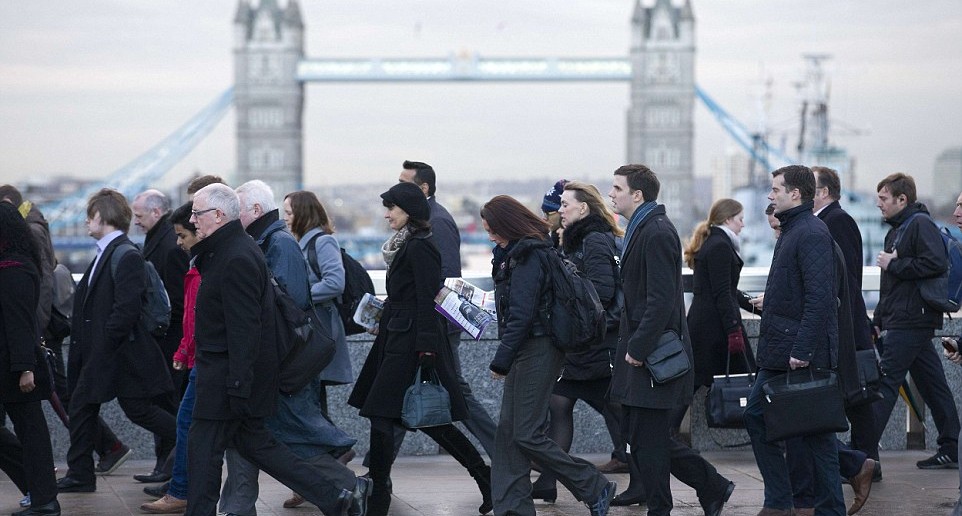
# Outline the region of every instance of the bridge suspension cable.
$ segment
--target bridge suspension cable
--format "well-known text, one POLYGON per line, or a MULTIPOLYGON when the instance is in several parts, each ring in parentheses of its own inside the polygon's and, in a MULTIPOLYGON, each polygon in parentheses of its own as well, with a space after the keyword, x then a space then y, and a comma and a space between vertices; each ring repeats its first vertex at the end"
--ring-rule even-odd
POLYGON ((174 166, 216 127, 233 103, 233 86, 222 93, 217 98, 178 129, 131 162, 118 169, 102 182, 96 182, 60 200, 42 207, 53 232, 75 224, 86 216, 86 200, 94 193, 104 186, 113 187, 129 198, 151 186, 174 166))

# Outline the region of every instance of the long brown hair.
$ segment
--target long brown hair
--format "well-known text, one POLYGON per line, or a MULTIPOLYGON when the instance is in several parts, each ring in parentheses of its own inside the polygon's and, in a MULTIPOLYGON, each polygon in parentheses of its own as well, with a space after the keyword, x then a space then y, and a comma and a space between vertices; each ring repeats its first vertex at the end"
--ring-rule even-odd
POLYGON ((564 190, 574 192, 574 196, 576 200, 587 204, 590 213, 600 216, 607 223, 610 228, 612 233, 617 237, 623 236, 624 232, 619 226, 612 211, 605 202, 600 192, 595 185, 579 181, 570 181, 565 184, 564 190))
POLYGON ((481 218, 486 221, 491 232, 509 241, 516 241, 526 237, 545 239, 550 231, 547 223, 514 198, 506 195, 497 195, 483 205, 480 211, 481 218))
POLYGON ((689 268, 694 268, 695 256, 702 246, 710 234, 710 227, 722 225, 726 221, 736 216, 743 211, 743 206, 737 200, 725 198, 715 201, 710 209, 708 219, 701 222, 697 225, 691 237, 686 243, 684 247, 684 259, 689 268))
POLYGON ((289 200, 292 212, 292 233, 299 239, 311 229, 319 227, 327 234, 333 234, 335 230, 332 218, 328 216, 325 209, 317 197, 313 192, 301 190, 290 193, 285 196, 285 200, 289 200))

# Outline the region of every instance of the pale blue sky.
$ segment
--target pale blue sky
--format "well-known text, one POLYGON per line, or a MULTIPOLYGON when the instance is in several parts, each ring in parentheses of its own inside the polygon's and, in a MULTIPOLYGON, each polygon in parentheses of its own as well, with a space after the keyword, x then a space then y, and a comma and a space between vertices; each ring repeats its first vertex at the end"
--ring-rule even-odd
MULTIPOLYGON (((103 177, 162 139, 229 86, 232 79, 232 24, 236 2, 87 0, 83 2, 0 1, 0 176, 7 182, 61 173, 103 177)), ((764 69, 775 79, 772 121, 784 127, 797 108, 791 83, 802 75, 802 53, 831 52, 832 114, 853 126, 870 129, 870 134, 835 138, 856 156, 859 185, 870 188, 888 172, 903 171, 917 176, 923 194, 932 194, 930 175, 934 159, 945 147, 962 145, 962 4, 959 0, 901 1, 693 0, 698 43, 696 80, 736 117, 754 125, 754 92, 764 69)), ((406 158, 432 162, 440 173, 452 178, 536 176, 602 177, 624 162, 628 86, 623 84, 321 85, 308 85, 305 115, 305 165, 308 185, 320 185, 359 179, 375 182, 395 179, 399 162, 406 158)), ((452 2, 446 1, 302 0, 308 56, 440 56, 467 50, 487 56, 627 56, 632 0, 561 2, 538 0, 452 2)), ((172 172, 181 178, 196 169, 225 175, 234 168, 233 117, 229 118, 172 172)), ((723 156, 731 142, 701 106, 696 115, 696 174, 710 175, 712 159, 723 156)))

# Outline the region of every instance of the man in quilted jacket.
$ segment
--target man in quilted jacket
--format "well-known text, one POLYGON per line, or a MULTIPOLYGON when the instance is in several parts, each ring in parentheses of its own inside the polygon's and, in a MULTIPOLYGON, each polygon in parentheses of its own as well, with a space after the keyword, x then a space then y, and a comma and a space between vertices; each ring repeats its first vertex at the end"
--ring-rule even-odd
MULTIPOLYGON (((763 414, 764 385, 788 370, 808 367, 835 368, 838 341, 837 282, 833 257, 833 240, 825 224, 812 214, 815 180, 812 170, 803 166, 793 165, 776 170, 772 175, 772 190, 768 197, 775 206, 774 213, 781 225, 781 236, 776 245, 766 289, 757 355, 758 375, 745 411, 745 421, 759 469, 764 481, 764 505, 758 516, 790 516, 793 510, 792 486, 789 477, 789 465, 778 442, 769 442, 763 414)), ((840 483, 835 435, 830 432, 805 436, 785 443, 795 447, 788 460, 814 462, 815 509, 817 514, 844 515, 845 509, 840 483)))

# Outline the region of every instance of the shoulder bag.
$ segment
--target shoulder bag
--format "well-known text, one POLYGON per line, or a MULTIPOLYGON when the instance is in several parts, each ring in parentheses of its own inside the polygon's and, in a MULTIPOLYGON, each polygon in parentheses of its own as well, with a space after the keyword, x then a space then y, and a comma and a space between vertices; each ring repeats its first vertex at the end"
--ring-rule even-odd
POLYGON ((652 378, 654 383, 663 384, 683 376, 692 368, 688 355, 685 351, 683 343, 678 334, 672 330, 665 331, 657 343, 654 351, 645 359, 644 364, 652 378))

